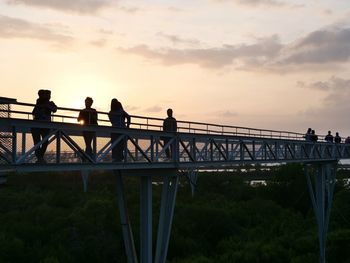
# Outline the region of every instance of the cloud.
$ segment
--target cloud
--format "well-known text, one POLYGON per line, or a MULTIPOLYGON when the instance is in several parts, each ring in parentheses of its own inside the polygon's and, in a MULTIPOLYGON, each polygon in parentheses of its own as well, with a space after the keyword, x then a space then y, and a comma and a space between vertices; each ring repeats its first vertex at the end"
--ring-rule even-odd
MULTIPOLYGON (((153 48, 147 45, 140 45, 128 48, 119 48, 119 50, 125 53, 137 55, 151 60, 155 60, 159 61, 165 65, 192 64, 208 68, 221 68, 227 66, 233 66, 238 69, 249 71, 256 70, 262 70, 274 72, 288 72, 289 70, 300 71, 315 69, 328 69, 331 63, 333 68, 340 67, 345 63, 349 62, 350 56, 350 28, 329 28, 312 32, 290 43, 281 44, 278 35, 273 35, 268 37, 257 39, 255 43, 245 43, 208 48, 172 48, 168 47, 158 48, 153 48)), ((181 37, 162 33, 158 35, 178 43, 185 42, 181 37)))
POLYGON ((142 9, 137 7, 133 7, 119 6, 118 9, 125 12, 132 14, 136 13, 142 10, 142 9))
POLYGON ((175 13, 184 12, 184 10, 177 7, 171 6, 167 8, 168 11, 175 12, 175 13))
POLYGON ((0 38, 26 38, 52 42, 57 44, 64 45, 69 43, 73 41, 73 38, 71 36, 57 32, 52 26, 33 23, 28 21, 16 18, 0 15, 0 38))
POLYGON ((234 112, 230 110, 226 110, 226 111, 221 112, 218 114, 225 118, 230 118, 238 116, 238 113, 236 112, 234 112))
POLYGON ((135 111, 140 109, 140 107, 136 106, 129 105, 125 105, 127 106, 125 107, 127 111, 135 111))
POLYGON ((330 86, 328 82, 323 81, 319 81, 308 84, 305 84, 305 82, 299 81, 298 80, 297 85, 298 87, 303 88, 313 89, 315 90, 326 91, 330 90, 330 86))
POLYGON ((138 55, 146 58, 159 60, 165 65, 188 64, 196 64, 203 67, 214 68, 223 67, 232 64, 234 60, 240 59, 253 58, 257 61, 260 59, 263 60, 276 56, 282 47, 277 36, 275 35, 267 38, 261 39, 256 44, 226 45, 216 48, 186 49, 163 48, 158 50, 152 49, 146 45, 141 45, 130 48, 119 48, 119 50, 125 53, 138 55))
POLYGON ((197 45, 201 44, 199 43, 201 42, 195 39, 189 39, 181 38, 180 36, 168 34, 162 32, 158 32, 156 35, 171 42, 171 43, 175 45, 180 44, 197 45))
POLYGON ((162 107, 161 107, 157 105, 150 107, 145 109, 144 111, 146 112, 155 113, 160 112, 162 111, 162 107))
MULTIPOLYGON (((334 76, 329 79, 325 81, 319 81, 307 84, 304 83, 305 87, 315 89, 321 89, 326 93, 324 98, 318 108, 313 107, 301 113, 303 118, 307 118, 312 125, 317 125, 326 129, 336 130, 340 131, 341 130, 345 131, 350 132, 348 122, 350 111, 350 105, 349 101, 350 93, 350 79, 346 79, 334 76)), ((346 134, 346 136, 350 135, 350 134, 346 134)))
POLYGON ((108 35, 112 35, 115 33, 111 30, 109 30, 101 28, 101 30, 100 28, 97 32, 101 34, 108 35))
POLYGON ((320 63, 347 62, 350 57, 350 28, 344 28, 342 29, 329 29, 316 31, 311 33, 303 38, 297 40, 295 44, 288 46, 282 51, 281 58, 278 64, 315 64, 320 63))
MULTIPOLYGON (((282 2, 273 0, 233 0, 233 2, 234 2, 241 5, 254 6, 270 6, 275 7, 286 6, 286 4, 282 2)), ((229 0, 217 0, 220 1, 231 1, 229 0)))
POLYGON ((58 10, 84 14, 91 14, 96 13, 105 7, 110 6, 111 2, 107 0, 7 0, 7 3, 15 5, 20 4, 37 7, 54 9, 58 10))
POLYGON ((253 7, 258 7, 277 8, 286 8, 284 7, 291 8, 297 8, 304 7, 304 5, 292 5, 285 2, 280 1, 276 0, 214 0, 212 1, 219 2, 231 2, 242 6, 253 7))
POLYGON ((100 48, 105 46, 107 42, 107 40, 105 39, 99 39, 97 40, 91 41, 90 44, 96 47, 100 48))

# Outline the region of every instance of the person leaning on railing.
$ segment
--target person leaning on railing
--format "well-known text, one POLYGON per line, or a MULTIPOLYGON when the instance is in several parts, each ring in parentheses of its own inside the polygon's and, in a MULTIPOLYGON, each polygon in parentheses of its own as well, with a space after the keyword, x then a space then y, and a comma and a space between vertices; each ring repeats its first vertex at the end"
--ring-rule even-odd
MULTIPOLYGON (((33 118, 36 121, 40 121, 51 122, 51 114, 57 111, 57 107, 54 102, 50 101, 51 97, 51 90, 44 90, 42 89, 37 92, 39 97, 36 102, 36 103, 32 112, 33 118)), ((32 127, 31 130, 32 135, 34 144, 36 145, 41 142, 44 138, 48 136, 50 132, 50 128, 36 128, 32 127)), ((35 151, 35 155, 37 159, 37 163, 45 163, 44 155, 47 149, 48 144, 48 140, 44 141, 35 151)))

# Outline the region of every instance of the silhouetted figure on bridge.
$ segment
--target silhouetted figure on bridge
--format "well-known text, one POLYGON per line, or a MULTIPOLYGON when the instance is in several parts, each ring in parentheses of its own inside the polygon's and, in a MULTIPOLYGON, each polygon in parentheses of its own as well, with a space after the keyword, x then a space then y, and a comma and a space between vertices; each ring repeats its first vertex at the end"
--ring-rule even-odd
MULTIPOLYGON (((164 120, 163 125, 163 131, 170 132, 176 132, 177 130, 177 122, 175 118, 173 116, 173 110, 169 108, 167 111, 167 115, 168 117, 164 120)), ((165 151, 167 157, 169 158, 173 158, 175 151, 175 145, 176 145, 173 141, 165 151)), ((165 147, 167 143, 169 143, 172 138, 167 137, 163 137, 164 147, 165 147)))
MULTIPOLYGON (((93 99, 89 97, 88 96, 85 100, 85 107, 87 107, 79 112, 78 121, 83 125, 98 125, 97 121, 98 117, 97 116, 97 111, 91 107, 93 103, 93 99)), ((86 146, 85 152, 91 157, 93 157, 92 142, 95 136, 95 132, 93 131, 83 131, 83 135, 86 146)))
MULTIPOLYGON (((39 98, 37 99, 36 104, 32 112, 34 121, 40 121, 51 122, 51 114, 57 111, 57 107, 54 102, 50 101, 51 97, 51 90, 46 90, 40 89, 38 93, 39 98)), ((44 138, 48 136, 50 132, 50 128, 32 128, 31 130, 33 141, 35 145, 41 142, 44 138)), ((37 163, 45 163, 44 155, 47 149, 48 143, 48 139, 35 150, 35 154, 37 159, 37 163)))
POLYGON ((311 141, 311 135, 312 129, 310 128, 309 127, 304 137, 306 141, 311 141))
POLYGON ((341 143, 341 137, 340 137, 338 132, 336 132, 336 136, 334 138, 334 142, 337 143, 341 143))
POLYGON ((350 144, 350 136, 348 136, 345 140, 345 144, 350 144))
POLYGON ((325 137, 325 141, 331 143, 333 143, 334 137, 333 139, 333 135, 331 135, 331 131, 328 131, 328 133, 325 137))
MULTIPOLYGON (((111 102, 111 109, 108 115, 113 127, 120 128, 129 128, 131 120, 130 116, 123 108, 122 104, 118 100, 114 98, 111 102)), ((126 141, 125 139, 121 139, 112 149, 112 158, 114 162, 118 162, 124 160, 124 150, 126 145, 126 141)), ((112 133, 111 136, 111 142, 112 144, 123 134, 116 133, 112 133)))
POLYGON ((318 141, 318 137, 315 132, 315 130, 313 130, 311 131, 310 140, 313 142, 317 142, 318 141))

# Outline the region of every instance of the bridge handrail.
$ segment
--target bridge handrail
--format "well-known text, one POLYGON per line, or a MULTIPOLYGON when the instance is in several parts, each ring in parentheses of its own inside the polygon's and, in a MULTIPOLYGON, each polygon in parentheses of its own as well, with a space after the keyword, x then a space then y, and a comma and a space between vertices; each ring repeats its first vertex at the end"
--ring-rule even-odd
MULTIPOLYGON (((225 135, 248 136, 267 138, 290 139, 297 140, 304 140, 304 134, 302 133, 277 130, 252 128, 239 126, 212 124, 214 123, 197 122, 182 120, 177 120, 178 127, 178 131, 193 133, 216 134, 225 135)), ((163 121, 164 119, 160 118, 135 115, 131 115, 131 127, 149 130, 162 130, 163 121)), ((29 107, 33 107, 36 105, 32 103, 19 102, 15 100, 8 101, 2 101, 0 98, 0 104, 5 104, 29 107)), ((28 119, 31 119, 32 115, 32 110, 28 111, 20 110, 14 110, 0 110, 2 112, 8 112, 12 114, 27 115, 28 119)), ((63 123, 65 119, 76 120, 78 116, 67 115, 65 114, 53 114, 53 120, 61 119, 63 123)), ((108 112, 98 111, 99 116, 105 116, 106 118, 99 117, 98 122, 109 123, 108 112)), ((60 111, 79 113, 81 109, 62 107, 58 107, 59 112, 60 111)))

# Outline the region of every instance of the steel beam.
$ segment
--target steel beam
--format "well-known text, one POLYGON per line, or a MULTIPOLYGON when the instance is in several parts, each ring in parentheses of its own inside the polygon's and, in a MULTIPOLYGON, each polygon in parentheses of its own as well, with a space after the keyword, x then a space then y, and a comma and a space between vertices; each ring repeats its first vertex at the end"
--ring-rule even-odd
POLYGON ((88 170, 81 170, 81 174, 83 182, 83 188, 85 193, 87 192, 88 188, 88 182, 90 171, 88 170))
POLYGON ((172 223, 175 205, 178 185, 179 180, 179 176, 178 175, 174 176, 164 176, 161 204, 160 211, 160 215, 158 229, 157 246, 156 248, 155 263, 165 263, 166 261, 167 254, 170 237, 172 223))
POLYGON ((152 263, 152 176, 145 176, 141 178, 140 197, 140 263, 152 263))
POLYGON ((306 166, 305 171, 311 200, 315 214, 318 227, 319 245, 319 255, 320 263, 326 263, 326 239, 328 230, 330 215, 331 208, 333 200, 336 172, 336 165, 338 164, 334 163, 323 163, 311 166, 306 166), (312 174, 311 173, 314 169, 314 185, 312 182, 312 174))
POLYGON ((124 186, 121 173, 119 170, 115 170, 114 173, 116 177, 117 200, 118 202, 119 212, 121 225, 123 236, 124 244, 128 263, 136 263, 138 262, 132 230, 131 225, 129 218, 127 207, 124 191, 124 186))

